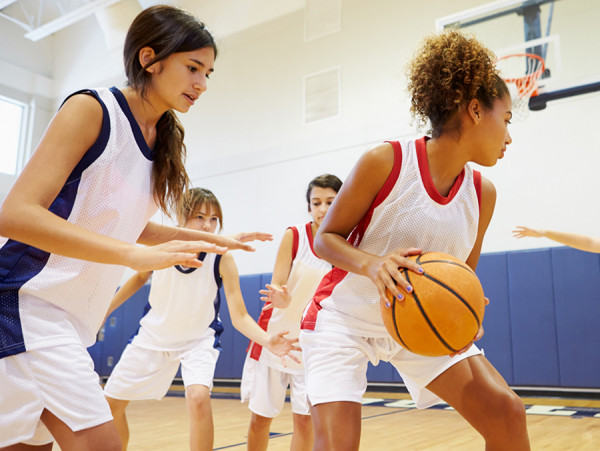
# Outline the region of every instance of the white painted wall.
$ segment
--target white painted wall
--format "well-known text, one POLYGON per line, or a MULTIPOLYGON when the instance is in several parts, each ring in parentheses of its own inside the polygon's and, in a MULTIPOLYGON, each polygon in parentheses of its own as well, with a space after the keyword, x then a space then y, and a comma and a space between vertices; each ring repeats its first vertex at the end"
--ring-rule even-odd
MULTIPOLYGON (((344 179, 361 152, 378 141, 416 134, 410 123, 408 101, 404 89, 404 67, 423 35, 435 31, 435 19, 480 4, 479 0, 428 0, 427 7, 408 0, 343 0, 342 31, 309 43, 303 43, 304 12, 292 6, 284 16, 231 35, 214 2, 183 2, 202 18, 203 10, 188 5, 211 5, 210 13, 216 24, 207 23, 219 40, 219 55, 209 89, 190 113, 181 116, 186 129, 189 172, 196 186, 211 188, 223 203, 226 232, 261 230, 275 234, 274 243, 257 243, 257 253, 235 252, 241 274, 271 272, 279 240, 286 226, 308 220, 304 197, 306 184, 314 176, 328 171, 344 179), (302 122, 302 83, 305 75, 334 66, 341 67, 341 117, 305 126, 302 122)), ((509 232, 518 224, 598 234, 599 213, 592 199, 598 188, 597 170, 600 166, 600 137, 593 132, 600 103, 599 93, 551 103, 545 111, 531 113, 526 121, 510 126, 514 141, 505 158, 492 168, 479 168, 498 188, 497 208, 484 243, 484 252, 551 246, 553 242, 533 239, 514 240, 509 232)), ((120 50, 108 50, 97 18, 91 17, 41 42, 43 59, 48 51, 52 54, 52 80, 54 88, 54 104, 76 88, 123 83, 120 50)), ((6 58, 0 45, 0 60, 16 65, 14 52, 6 58)), ((4 71, 0 71, 0 87, 10 84, 4 71)), ((33 72, 42 70, 23 62, 22 66, 33 72)), ((18 41, 18 31, 9 38, 18 41)))

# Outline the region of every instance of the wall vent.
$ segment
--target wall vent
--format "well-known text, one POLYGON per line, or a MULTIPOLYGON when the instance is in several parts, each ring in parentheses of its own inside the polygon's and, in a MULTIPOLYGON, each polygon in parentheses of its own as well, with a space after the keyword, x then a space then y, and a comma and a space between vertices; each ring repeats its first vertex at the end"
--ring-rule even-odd
POLYGON ((333 68, 307 75, 304 79, 304 120, 305 124, 340 116, 340 67, 333 68))

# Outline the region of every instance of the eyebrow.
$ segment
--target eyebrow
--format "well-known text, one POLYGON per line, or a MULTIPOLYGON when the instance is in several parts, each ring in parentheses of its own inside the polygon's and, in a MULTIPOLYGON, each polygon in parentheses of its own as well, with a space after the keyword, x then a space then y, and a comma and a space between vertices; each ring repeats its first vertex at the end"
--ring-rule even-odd
MULTIPOLYGON (((206 67, 206 65, 202 62, 198 60, 191 58, 189 59, 194 62, 200 66, 202 67, 206 67)), ((212 73, 213 71, 214 73, 214 68, 210 68, 209 70, 208 68, 208 72, 212 73)))

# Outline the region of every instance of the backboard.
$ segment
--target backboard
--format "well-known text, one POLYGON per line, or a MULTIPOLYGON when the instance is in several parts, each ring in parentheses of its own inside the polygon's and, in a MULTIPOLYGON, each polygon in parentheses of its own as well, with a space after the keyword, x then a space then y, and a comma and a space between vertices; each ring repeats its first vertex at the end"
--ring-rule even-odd
MULTIPOLYGON (((545 109, 548 101, 600 91, 600 58, 595 57, 596 46, 600 46, 600 1, 594 0, 499 0, 490 2, 440 18, 436 22, 436 27, 439 31, 449 27, 457 27, 466 32, 473 33, 499 57, 516 53, 531 53, 541 56, 545 63, 545 71, 538 80, 538 92, 529 101, 529 110, 545 109)), ((523 76, 527 73, 523 63, 523 76)))

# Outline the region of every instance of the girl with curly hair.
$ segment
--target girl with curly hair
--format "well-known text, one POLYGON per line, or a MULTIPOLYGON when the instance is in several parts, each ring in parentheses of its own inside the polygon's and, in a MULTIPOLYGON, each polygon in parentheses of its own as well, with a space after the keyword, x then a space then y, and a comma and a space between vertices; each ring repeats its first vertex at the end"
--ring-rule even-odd
MULTIPOLYGON (((338 194, 315 237, 315 252, 335 267, 324 278, 304 314, 300 339, 307 376, 306 382, 315 432, 315 450, 356 450, 360 444, 361 401, 367 385, 366 371, 368 362, 388 361, 397 369, 418 407, 425 408, 443 400, 464 417, 483 437, 489 450, 526 450, 530 448, 523 403, 473 343, 449 356, 425 357, 411 353, 392 340, 385 327, 380 312, 380 302, 386 302, 386 288, 400 301, 412 288, 398 270, 404 268, 420 274, 423 269, 405 257, 428 251, 439 251, 454 255, 475 269, 479 258, 483 239, 494 209, 496 194, 493 184, 468 166, 469 162, 491 167, 502 158, 511 139, 508 129, 511 117, 511 98, 494 65, 495 56, 475 39, 452 30, 428 37, 408 66, 408 86, 412 101, 411 112, 422 123, 430 122, 430 137, 379 144, 362 155, 338 194)), ((474 342, 484 334, 482 329, 473 338, 474 342)))

